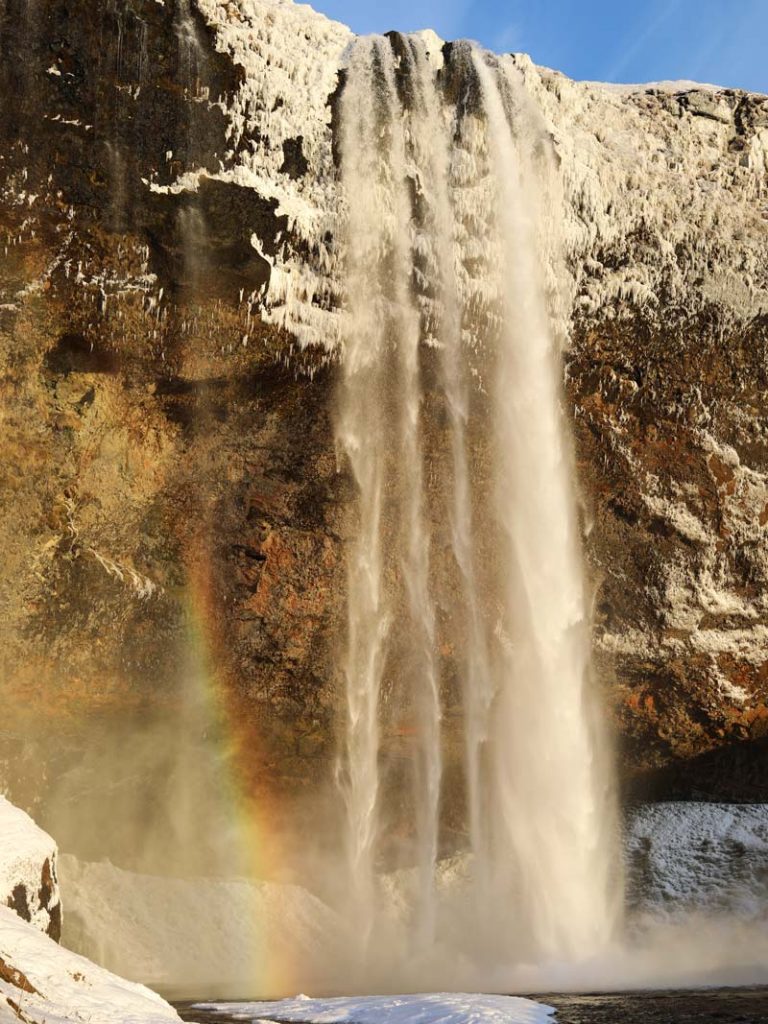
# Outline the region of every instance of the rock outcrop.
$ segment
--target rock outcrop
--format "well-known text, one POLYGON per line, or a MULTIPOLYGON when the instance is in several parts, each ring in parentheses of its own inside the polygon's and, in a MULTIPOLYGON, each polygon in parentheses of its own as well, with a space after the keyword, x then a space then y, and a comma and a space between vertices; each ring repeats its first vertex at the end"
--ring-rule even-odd
POLYGON ((55 842, 33 822, 29 816, 0 796, 0 904, 8 907, 24 920, 57 941, 61 938, 62 916, 57 874, 57 848, 55 842))
MULTIPOLYGON (((332 418, 339 336, 334 131, 348 29, 284 0, 114 0, 95 11, 85 0, 7 0, 0 33, 4 102, 0 115, 0 230, 6 250, 0 276, 0 397, 4 409, 0 515, 0 638, 4 649, 2 774, 19 801, 45 814, 77 770, 93 810, 121 799, 120 765, 134 773, 125 738, 178 718, 191 672, 214 694, 217 723, 244 789, 257 798, 312 796, 333 767, 345 574, 343 543, 350 529, 352 482, 336 457, 332 418)), ((566 344, 567 403, 573 414, 589 561, 594 578, 597 664, 618 723, 624 777, 642 790, 648 775, 768 734, 768 422, 764 405, 768 332, 768 97, 674 84, 622 90, 573 81, 514 57, 561 169, 562 203, 552 224, 563 258, 551 261, 566 344)), ((162 765, 154 761, 133 777, 152 809, 162 765)), ((741 775, 736 771, 720 797, 738 800, 741 775)), ((84 831, 72 824, 67 846, 82 844, 84 831)), ((749 791, 768 799, 768 778, 749 791)), ((436 61, 451 57, 432 37, 436 61)))

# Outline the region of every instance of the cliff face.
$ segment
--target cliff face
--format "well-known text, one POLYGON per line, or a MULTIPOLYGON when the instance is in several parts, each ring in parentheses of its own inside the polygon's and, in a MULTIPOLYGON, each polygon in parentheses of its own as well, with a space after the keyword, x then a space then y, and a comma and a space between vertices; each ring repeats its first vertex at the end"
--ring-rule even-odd
MULTIPOLYGON (((79 770, 104 809, 120 797, 104 778, 125 760, 110 737, 144 735, 150 723, 182 721, 189 675, 201 676, 217 701, 217 720, 252 792, 311 793, 333 764, 335 712, 341 693, 337 653, 344 622, 344 544, 353 513, 353 485, 336 458, 332 419, 341 284, 336 275, 334 129, 339 67, 351 33, 307 9, 277 0, 112 0, 95 11, 85 0, 6 0, 0 32, 4 102, 0 111, 0 223, 6 252, 0 270, 0 346, 4 457, 0 477, 3 777, 28 806, 79 770)), ((768 735, 768 418, 764 405, 768 327, 768 98, 686 85, 619 90, 571 81, 514 57, 558 157, 563 195, 554 223, 565 258, 551 266, 565 310, 567 403, 573 415, 588 555, 594 578, 596 663, 618 721, 625 778, 674 765, 768 735)), ((150 807, 165 751, 144 767, 139 783, 150 807)), ((737 767, 717 783, 718 795, 740 798, 745 769, 737 767)), ((703 776, 693 770, 674 785, 686 795, 701 791, 703 776)), ((768 798, 765 776, 751 770, 749 797, 768 798)))
MULTIPOLYGON (((571 83, 545 73, 532 85, 560 145, 567 198, 577 217, 566 233, 575 288, 570 349, 566 354, 568 395, 573 404, 589 557, 595 572, 595 637, 598 666, 616 700, 626 765, 660 767, 766 734, 766 486, 765 349, 768 332, 765 253, 768 242, 768 99, 703 88, 670 86, 624 91, 571 83)), ((687 786, 679 787, 676 769, 655 780, 660 789, 747 799, 765 791, 765 759, 759 742, 753 749, 762 766, 762 785, 732 767, 741 756, 725 755, 721 780, 689 774, 687 786)))

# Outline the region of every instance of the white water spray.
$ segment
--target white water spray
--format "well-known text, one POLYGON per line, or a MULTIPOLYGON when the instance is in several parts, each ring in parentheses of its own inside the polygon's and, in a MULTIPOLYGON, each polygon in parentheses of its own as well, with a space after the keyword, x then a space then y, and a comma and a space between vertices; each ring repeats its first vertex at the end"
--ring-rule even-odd
POLYGON ((456 43, 443 64, 421 37, 358 40, 351 54, 341 108, 342 179, 347 207, 345 253, 347 291, 344 372, 337 433, 359 488, 357 533, 349 552, 346 728, 339 772, 345 798, 354 919, 368 957, 380 954, 373 940, 387 930, 377 873, 383 866, 413 868, 404 954, 428 961, 436 931, 467 954, 498 964, 589 958, 607 946, 616 920, 618 884, 612 873, 613 807, 607 746, 589 683, 589 627, 570 454, 560 397, 559 359, 544 282, 541 224, 537 215, 554 174, 543 134, 525 103, 515 68, 456 43), (446 679, 441 678, 441 647, 453 646, 461 679, 465 831, 472 854, 459 927, 448 919, 458 911, 438 898, 446 679), (410 767, 392 769, 394 736, 409 737, 396 748, 410 767), (401 836, 394 865, 387 860, 393 829, 401 836), (450 524, 448 548, 437 544, 445 518, 450 524))

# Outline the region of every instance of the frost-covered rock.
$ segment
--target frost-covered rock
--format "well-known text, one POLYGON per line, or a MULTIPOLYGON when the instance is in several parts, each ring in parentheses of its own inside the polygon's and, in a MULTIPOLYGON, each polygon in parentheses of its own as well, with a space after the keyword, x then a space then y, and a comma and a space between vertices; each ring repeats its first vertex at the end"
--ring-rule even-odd
MULTIPOLYGON (((303 343, 334 349, 338 339, 337 317, 332 315, 341 298, 341 284, 330 276, 336 227, 338 185, 334 167, 331 101, 337 87, 344 53, 354 36, 345 26, 290 0, 198 0, 198 6, 216 34, 216 45, 244 70, 244 82, 231 104, 225 107, 233 160, 218 176, 251 188, 277 204, 275 214, 287 220, 271 268, 265 314, 267 320, 295 332, 303 343), (235 157, 236 145, 244 138, 253 141, 235 157)), ((265 240, 255 236, 251 243, 263 253, 265 240)))
POLYGON ((768 98, 723 89, 635 87, 622 90, 571 80, 558 73, 534 67, 526 58, 517 58, 518 65, 552 132, 561 164, 567 209, 566 240, 574 283, 574 317, 599 322, 605 319, 631 320, 639 311, 651 322, 670 328, 678 317, 694 318, 712 304, 719 305, 729 321, 743 324, 768 311, 768 288, 766 212, 768 200, 764 133, 751 120, 768 109, 768 98))
POLYGON ((695 913, 702 915, 733 915, 742 922, 753 920, 768 922, 768 805, 738 805, 676 802, 644 805, 628 813, 625 847, 629 877, 629 898, 633 911, 656 917, 679 918, 695 913))
MULTIPOLYGON (((561 74, 535 66, 526 55, 504 58, 517 66, 552 138, 561 168, 565 202, 565 234, 575 311, 581 317, 630 316, 636 309, 660 322, 668 317, 670 304, 682 306, 689 317, 715 301, 740 323, 768 310, 766 218, 768 153, 768 97, 683 83, 618 88, 571 80, 561 74)), ((339 197, 333 162, 333 98, 352 36, 346 28, 288 0, 238 0, 238 4, 199 0, 199 6, 216 35, 216 45, 245 70, 245 81, 233 102, 224 108, 234 143, 248 135, 257 141, 219 175, 240 182, 279 202, 278 213, 287 216, 288 230, 274 259, 266 303, 268 316, 294 332, 302 342, 334 347, 339 332, 332 313, 343 288, 333 275, 333 240, 339 197), (286 145, 298 143, 305 156, 298 172, 286 156, 286 145)), ((436 60, 443 42, 434 37, 436 60)))
MULTIPOLYGON (((576 313, 581 317, 630 316, 636 309, 659 322, 667 318, 669 304, 683 306, 690 317, 714 301, 740 323, 768 310, 768 245, 765 228, 768 157, 768 98, 684 83, 618 88, 571 80, 560 74, 534 65, 526 55, 505 58, 517 66, 552 138, 561 168, 565 202, 565 232, 570 280, 562 285, 572 292, 576 313)), ((335 315, 343 284, 335 277, 333 240, 340 196, 333 163, 333 101, 352 35, 347 28, 288 0, 197 0, 219 48, 244 69, 244 83, 224 112, 230 123, 231 160, 217 176, 246 185, 278 203, 277 214, 287 217, 287 228, 273 257, 265 314, 305 342, 333 348, 339 338, 335 315), (235 153, 242 138, 254 139, 248 149, 235 153), (301 162, 290 160, 290 147, 299 147, 301 162)), ((177 186, 195 188, 195 175, 180 178, 177 186)), ((434 37, 436 60, 443 42, 434 37)))
POLYGON ((0 904, 9 907, 21 918, 58 941, 61 934, 61 908, 57 872, 57 847, 55 841, 36 825, 26 813, 12 805, 5 797, 0 796, 0 904))

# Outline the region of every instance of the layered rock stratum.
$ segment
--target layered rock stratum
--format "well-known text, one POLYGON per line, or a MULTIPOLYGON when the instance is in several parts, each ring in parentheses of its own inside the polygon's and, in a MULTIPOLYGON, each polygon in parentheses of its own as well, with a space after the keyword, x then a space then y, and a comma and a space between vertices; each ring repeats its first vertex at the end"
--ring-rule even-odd
MULTIPOLYGON (((333 415, 343 300, 336 234, 340 205, 334 136, 349 30, 289 0, 115 0, 94 8, 83 0, 7 0, 0 33, 3 103, 0 112, 0 384, 3 415, 0 491, 3 778, 21 802, 49 814, 57 797, 87 792, 90 811, 122 800, 121 764, 153 814, 153 786, 170 747, 157 743, 139 771, 133 755, 147 737, 187 727, 189 678, 216 703, 216 728, 247 792, 259 800, 309 797, 332 774, 341 683, 338 652, 344 625, 345 539, 354 527, 354 488, 334 444, 333 415)), ((768 413, 766 409, 768 318, 768 97, 684 82, 622 88, 574 81, 513 55, 560 171, 561 203, 555 214, 559 257, 549 264, 564 346, 566 403, 574 428, 587 554, 594 587, 595 664, 617 727, 623 780, 639 792, 768 800, 768 413)), ((85 857, 100 853, 81 830, 69 838, 85 857)), ((450 67, 452 47, 429 35, 435 58, 450 67)), ((442 637, 441 654, 451 661, 451 637, 442 637)))

